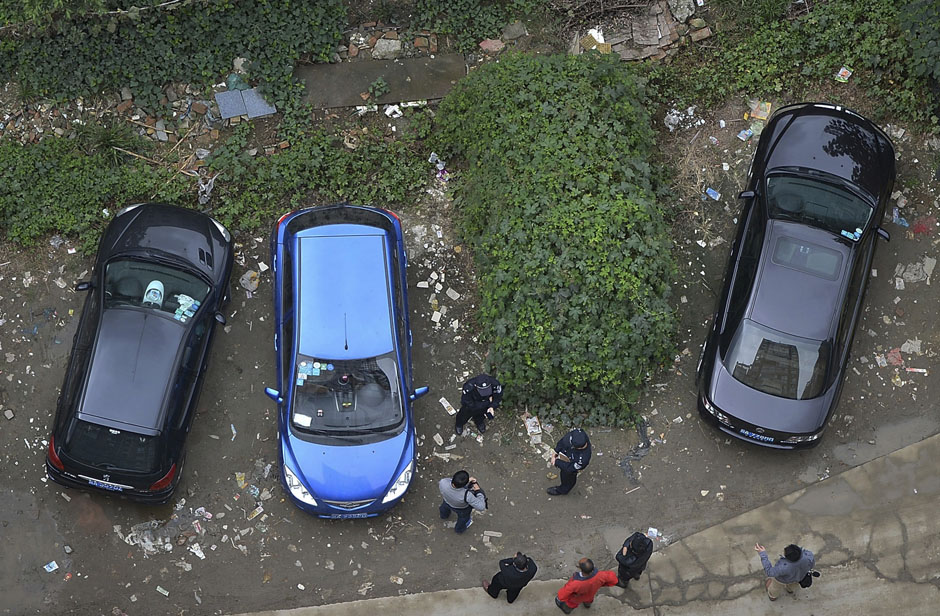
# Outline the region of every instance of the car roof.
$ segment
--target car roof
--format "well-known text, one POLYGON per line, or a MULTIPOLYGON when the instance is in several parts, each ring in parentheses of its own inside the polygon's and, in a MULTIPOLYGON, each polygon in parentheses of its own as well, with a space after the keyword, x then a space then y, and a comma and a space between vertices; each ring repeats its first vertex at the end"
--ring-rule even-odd
POLYGON ((752 292, 748 318, 773 329, 793 335, 816 340, 826 340, 832 337, 842 301, 844 284, 854 251, 826 231, 788 221, 770 220, 767 227, 756 284, 752 292), (773 257, 780 241, 791 241, 842 257, 831 277, 813 273, 808 268, 780 262, 773 257))
POLYGON ((893 146, 881 130, 868 120, 852 111, 826 104, 805 104, 781 108, 771 119, 765 131, 769 133, 770 142, 766 157, 766 172, 781 168, 799 167, 818 170, 846 180, 860 187, 871 196, 873 200, 877 200, 895 164, 893 146))
POLYGON ((298 307, 299 352, 305 355, 329 359, 352 359, 374 357, 394 349, 388 257, 388 241, 384 230, 367 225, 335 224, 314 227, 297 233, 298 307))
POLYGON ((161 316, 151 311, 127 308, 111 308, 103 311, 80 414, 81 419, 119 429, 154 434, 162 431, 166 412, 166 398, 175 369, 178 352, 187 327, 175 320, 161 316))

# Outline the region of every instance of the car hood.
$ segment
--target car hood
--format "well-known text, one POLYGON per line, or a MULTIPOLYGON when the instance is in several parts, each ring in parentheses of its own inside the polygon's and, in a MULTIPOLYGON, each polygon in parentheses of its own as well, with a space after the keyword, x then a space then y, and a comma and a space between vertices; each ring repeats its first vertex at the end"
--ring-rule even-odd
POLYGON ((395 437, 364 445, 324 445, 307 441, 290 434, 281 438, 283 460, 291 467, 315 498, 331 501, 355 501, 382 498, 390 485, 413 456, 412 430, 404 429, 395 437), (404 461, 405 453, 409 458, 404 461))
POLYGON ((835 388, 835 383, 819 397, 805 400, 794 400, 763 393, 744 384, 733 377, 725 368, 718 356, 714 364, 714 374, 707 394, 709 398, 719 409, 736 418, 740 419, 753 425, 784 433, 810 433, 819 430, 826 420, 835 388))
POLYGON ((886 183, 893 173, 895 163, 893 147, 878 129, 867 120, 853 114, 817 105, 808 105, 780 112, 765 130, 770 131, 770 141, 766 158, 765 172, 781 168, 803 168, 821 171, 853 183, 862 189, 876 202, 886 183))
POLYGON ((153 434, 158 433, 163 424, 166 394, 175 369, 178 352, 187 327, 179 322, 146 310, 123 308, 103 310, 81 412, 81 417, 115 428, 153 434))

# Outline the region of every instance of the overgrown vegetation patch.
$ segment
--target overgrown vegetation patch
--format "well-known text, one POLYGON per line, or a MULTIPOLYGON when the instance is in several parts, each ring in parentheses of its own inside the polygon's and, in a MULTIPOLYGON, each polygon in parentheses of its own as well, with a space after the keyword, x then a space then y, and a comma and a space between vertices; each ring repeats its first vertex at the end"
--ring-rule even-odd
POLYGON ((765 0, 755 3, 741 3, 736 0, 715 0, 716 10, 723 11, 725 27, 713 41, 716 45, 707 49, 691 48, 672 63, 652 67, 662 97, 668 102, 674 99, 690 104, 707 105, 742 91, 753 95, 766 94, 788 90, 800 91, 809 83, 832 79, 843 65, 854 69, 854 77, 878 104, 881 113, 937 125, 940 98, 940 4, 934 0, 835 0, 813 3, 811 12, 794 19, 784 18, 791 3, 785 0, 765 0))
POLYGON ((674 270, 666 222, 655 198, 648 160, 654 144, 643 88, 627 64, 594 53, 578 56, 507 56, 472 73, 440 104, 438 137, 443 150, 465 158, 467 166, 456 185, 455 198, 463 238, 476 249, 481 297, 480 315, 491 350, 491 361, 515 402, 553 421, 615 424, 633 419, 632 405, 650 371, 670 359, 676 317, 668 301, 674 270))

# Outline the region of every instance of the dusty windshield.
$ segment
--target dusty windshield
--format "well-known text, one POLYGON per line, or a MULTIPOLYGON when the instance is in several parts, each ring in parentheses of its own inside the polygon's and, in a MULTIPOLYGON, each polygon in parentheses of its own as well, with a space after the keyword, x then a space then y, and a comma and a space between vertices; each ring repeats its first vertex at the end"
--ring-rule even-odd
POLYGON ((830 344, 826 342, 792 336, 766 327, 748 319, 743 319, 734 336, 723 363, 735 379, 759 391, 789 399, 809 399, 819 396, 824 389, 830 356, 830 344))
POLYGON ((868 203, 851 192, 836 185, 805 177, 786 175, 775 175, 767 179, 767 199, 769 215, 773 218, 791 220, 823 229, 840 236, 857 241, 869 223, 873 210, 868 203))
POLYGON ((301 356, 297 359, 292 408, 292 422, 295 428, 320 433, 358 433, 383 431, 398 425, 404 418, 398 383, 397 365, 393 353, 374 358, 355 360, 334 360, 301 356))
POLYGON ((105 273, 105 309, 121 306, 133 306, 146 308, 162 312, 181 322, 185 323, 198 311, 208 294, 210 287, 197 276, 163 264, 129 259, 122 259, 108 262, 105 273))

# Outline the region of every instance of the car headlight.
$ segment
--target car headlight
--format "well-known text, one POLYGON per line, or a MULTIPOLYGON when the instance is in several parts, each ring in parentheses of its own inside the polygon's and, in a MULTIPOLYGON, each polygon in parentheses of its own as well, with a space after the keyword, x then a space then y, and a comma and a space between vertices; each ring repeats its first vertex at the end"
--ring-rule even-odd
POLYGON ((413 471, 413 462, 408 464, 408 465, 393 484, 381 502, 386 503, 396 499, 403 495, 409 486, 412 479, 413 471))
POLYGON ((706 395, 702 395, 702 400, 703 406, 708 412, 714 416, 723 424, 731 428, 732 424, 729 417, 711 404, 706 395))
POLYGON ((814 441, 820 438, 823 432, 821 431, 816 433, 807 435, 797 435, 784 439, 779 442, 789 444, 796 444, 810 442, 814 441))
POLYGON ((292 495, 299 500, 305 503, 313 506, 317 506, 317 502, 286 464, 283 466, 285 481, 292 495))

